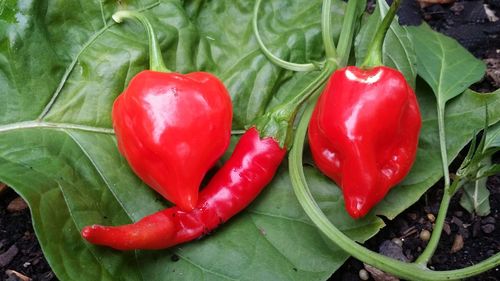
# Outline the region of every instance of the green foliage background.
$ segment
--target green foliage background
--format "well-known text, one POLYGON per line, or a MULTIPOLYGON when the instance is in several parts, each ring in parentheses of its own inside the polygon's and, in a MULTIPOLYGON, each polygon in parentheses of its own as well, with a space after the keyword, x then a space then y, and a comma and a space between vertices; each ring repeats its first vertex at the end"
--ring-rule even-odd
MULTIPOLYGON (((83 226, 95 223, 116 225, 129 223, 168 205, 136 178, 118 152, 111 125, 110 112, 113 101, 136 73, 148 67, 147 40, 142 27, 132 22, 116 25, 110 17, 118 8, 139 9, 148 15, 158 33, 167 67, 183 73, 198 70, 209 71, 221 78, 231 94, 234 107, 234 129, 242 129, 271 106, 291 97, 318 73, 296 74, 272 65, 259 50, 250 24, 254 2, 226 0, 215 1, 143 0, 118 1, 48 0, 0 0, 0 176, 0 180, 13 187, 29 204, 36 233, 48 261, 60 280, 325 280, 349 257, 320 234, 302 211, 292 191, 285 162, 274 180, 251 206, 208 237, 164 251, 119 252, 90 245, 81 239, 79 231, 83 226), (180 260, 170 258, 175 254, 180 260)), ((457 58, 466 58, 465 64, 481 65, 455 42, 437 39, 438 46, 452 45, 444 54, 429 62, 415 52, 414 43, 426 36, 443 37, 425 27, 403 28, 394 25, 385 46, 387 63, 402 70, 410 82, 415 85, 423 117, 423 126, 416 163, 407 179, 364 219, 355 221, 346 215, 340 191, 311 165, 305 167, 314 196, 333 222, 357 241, 363 241, 374 235, 384 224, 377 214, 392 218, 412 204, 441 177, 435 97, 432 91, 416 74, 422 74, 431 87, 459 89, 458 95, 483 74, 484 66, 473 69, 469 81, 458 80, 461 69, 445 69, 457 58), (431 82, 441 71, 454 73, 431 82)), ((284 59, 296 62, 320 61, 323 54, 320 25, 321 1, 274 0, 265 2, 261 8, 259 27, 266 43, 274 53, 284 59)), ((485 101, 489 103, 491 123, 500 120, 499 95, 481 95, 470 91, 448 101, 446 120, 450 160, 470 139, 472 131, 483 127, 485 101)), ((335 0, 332 9, 332 30, 336 39, 342 23, 344 2, 335 0)), ((361 59, 373 24, 361 28, 354 53, 361 59)), ((365 20, 372 23, 380 20, 380 11, 365 20)))

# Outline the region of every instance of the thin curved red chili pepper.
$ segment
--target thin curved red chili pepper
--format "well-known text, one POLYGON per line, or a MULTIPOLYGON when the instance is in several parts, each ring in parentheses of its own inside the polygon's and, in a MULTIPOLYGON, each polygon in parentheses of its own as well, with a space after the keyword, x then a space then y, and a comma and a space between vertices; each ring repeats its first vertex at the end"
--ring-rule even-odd
POLYGON ((240 139, 232 155, 224 165, 214 176, 206 187, 201 191, 197 207, 191 211, 186 212, 177 207, 171 207, 148 216, 135 223, 116 227, 95 225, 86 227, 82 230, 82 236, 91 243, 106 246, 120 250, 147 249, 162 249, 199 238, 213 230, 250 204, 267 184, 271 181, 286 153, 286 148, 281 147, 275 139, 270 137, 260 138, 259 133, 255 127, 250 127, 240 139))

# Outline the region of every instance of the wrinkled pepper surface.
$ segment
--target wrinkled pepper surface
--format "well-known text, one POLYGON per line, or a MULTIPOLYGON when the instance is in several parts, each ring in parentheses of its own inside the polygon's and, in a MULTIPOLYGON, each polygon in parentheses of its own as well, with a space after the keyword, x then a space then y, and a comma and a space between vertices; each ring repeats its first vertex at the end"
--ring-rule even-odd
POLYGON ((346 210, 354 218, 364 217, 372 207, 382 200, 389 190, 401 181, 408 173, 415 159, 421 122, 419 108, 415 94, 400 72, 389 67, 381 66, 366 69, 351 66, 338 70, 333 74, 318 101, 309 124, 308 136, 313 158, 318 168, 341 188, 344 196, 346 210))
POLYGON ((199 187, 204 176, 228 147, 231 133, 232 107, 230 96, 221 81, 210 73, 198 72, 183 74, 145 70, 136 75, 131 81, 126 89, 115 101, 112 112, 113 123, 119 149, 135 173, 147 184, 167 199, 187 211, 196 207, 199 187))
POLYGON ((240 139, 231 156, 200 193, 200 197, 196 208, 187 212, 176 206, 151 214, 132 224, 117 226, 108 226, 94 225, 85 227, 82 231, 82 236, 91 243, 106 246, 120 250, 149 249, 159 249, 166 248, 199 238, 209 233, 248 206, 272 179, 286 153, 286 148, 280 146, 278 142, 272 137, 260 137, 258 130, 254 127, 250 127, 240 139))

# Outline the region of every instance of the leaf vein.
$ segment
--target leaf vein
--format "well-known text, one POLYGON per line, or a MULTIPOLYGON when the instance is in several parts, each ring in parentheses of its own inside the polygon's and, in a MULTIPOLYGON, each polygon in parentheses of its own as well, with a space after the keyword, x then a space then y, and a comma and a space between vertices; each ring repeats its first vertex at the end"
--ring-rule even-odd
POLYGON ((223 274, 207 268, 203 267, 202 266, 197 264, 190 259, 179 253, 183 250, 179 250, 178 252, 177 250, 177 255, 184 260, 199 269, 203 272, 207 272, 215 275, 226 279, 229 280, 238 281, 238 279, 235 279, 223 274))
MULTIPOLYGON (((57 99, 60 95, 70 75, 77 63, 79 58, 86 49, 94 43, 97 39, 99 37, 115 24, 114 22, 108 25, 107 24, 93 35, 89 39, 83 46, 73 59, 63 75, 63 76, 51 99, 42 111, 37 120, 43 120, 47 115, 55 103, 57 99)), ((159 5, 161 2, 156 2, 141 9, 137 11, 141 12, 151 9, 159 5)))
POLYGON ((96 133, 109 134, 114 134, 114 130, 110 128, 98 127, 69 123, 46 122, 42 121, 32 120, 30 121, 23 121, 0 126, 0 133, 11 131, 27 129, 34 129, 38 128, 41 129, 43 128, 59 130, 76 130, 96 133))
MULTIPOLYGON (((73 135, 70 131, 64 130, 64 131, 75 143, 81 150, 82 152, 91 163, 96 171, 100 176, 108 190, 111 192, 115 199, 133 223, 134 220, 132 216, 125 207, 124 203, 120 199, 116 194, 112 187, 110 180, 106 177, 103 171, 99 166, 96 161, 95 161, 84 147, 82 143, 78 140, 77 136, 73 135)), ((71 214, 71 210, 68 206, 68 209, 75 223, 73 216, 71 214)), ((136 264, 139 269, 136 257, 134 260, 136 264)), ((94 256, 94 251, 90 250, 94 256)), ((141 273, 141 280, 143 280, 143 277, 141 273)), ((61 189, 64 198, 64 193, 61 189)))
MULTIPOLYGON (((67 208, 68 212, 68 213, 75 228, 79 231, 80 231, 76 222, 76 219, 73 213, 71 208, 69 207, 70 203, 69 203, 67 198, 60 183, 56 182, 59 190, 60 191, 67 208)), ((92 255, 96 261, 97 263, 101 264, 102 268, 106 273, 107 271, 107 276, 112 276, 112 275, 104 265, 102 265, 101 260, 98 256, 98 254, 90 247, 88 243, 85 243, 85 246, 92 255)))
POLYGON ((123 203, 116 194, 112 187, 111 188, 112 185, 110 181, 105 175, 101 168, 99 167, 97 163, 91 156, 84 147, 77 137, 73 135, 70 131, 64 130, 63 130, 75 143, 81 150, 82 152, 92 164, 96 171, 101 177, 103 181, 108 189, 113 195, 117 201, 131 220, 132 222, 133 220, 133 216, 128 212, 123 203))
POLYGON ((63 75, 63 76, 58 86, 52 96, 52 97, 41 113, 37 119, 42 120, 49 112, 55 103, 66 83, 70 75, 77 63, 79 58, 83 53, 86 49, 94 43, 96 39, 112 26, 115 24, 113 23, 108 25, 101 29, 96 33, 86 42, 82 48, 73 59, 63 75))

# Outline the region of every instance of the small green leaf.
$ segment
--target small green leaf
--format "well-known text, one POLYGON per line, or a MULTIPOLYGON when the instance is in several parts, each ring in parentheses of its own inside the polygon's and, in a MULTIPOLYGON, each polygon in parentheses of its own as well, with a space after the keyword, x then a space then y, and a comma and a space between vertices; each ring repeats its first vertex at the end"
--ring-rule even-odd
POLYGON ((417 69, 418 73, 432 88, 440 106, 444 107, 445 103, 460 94, 465 90, 473 83, 479 80, 483 77, 486 67, 484 63, 473 56, 455 40, 432 30, 426 23, 416 27, 408 27, 409 32, 412 34, 418 61, 417 69))
POLYGON ((494 164, 486 168, 481 172, 480 172, 479 176, 482 177, 487 177, 499 174, 500 172, 500 164, 494 164))
MULTIPOLYGON (((485 150, 489 150, 491 148, 500 147, 500 123, 498 123, 488 128, 488 131, 485 142, 485 150)), ((493 93, 496 94, 500 95, 500 89, 496 91, 493 93)))
POLYGON ((489 199, 490 193, 486 186, 487 178, 488 177, 484 177, 477 180, 471 182, 467 182, 463 187, 464 192, 461 197, 460 201, 460 205, 464 208, 470 213, 474 213, 480 216, 487 216, 490 212, 490 206, 489 199))

